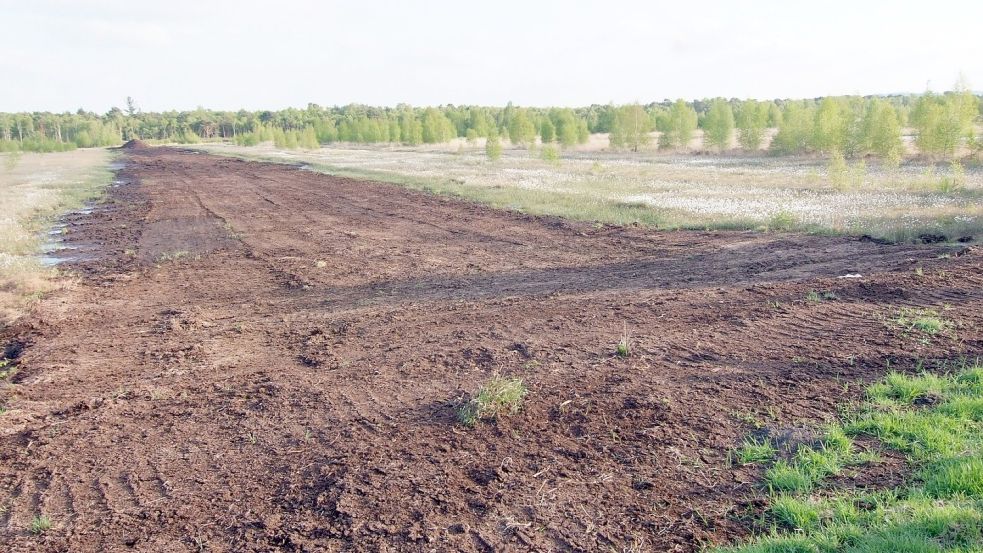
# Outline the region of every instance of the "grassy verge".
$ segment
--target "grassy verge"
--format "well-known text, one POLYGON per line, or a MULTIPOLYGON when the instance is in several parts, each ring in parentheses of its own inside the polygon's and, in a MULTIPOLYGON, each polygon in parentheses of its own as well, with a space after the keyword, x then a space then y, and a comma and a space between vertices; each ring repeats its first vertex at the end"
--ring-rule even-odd
POLYGON ((5 154, 0 169, 0 265, 0 326, 10 323, 26 309, 30 303, 55 287, 54 278, 56 271, 43 265, 39 258, 44 232, 58 216, 83 206, 86 202, 98 197, 113 177, 108 167, 111 160, 110 152, 103 149, 88 149, 61 153, 29 154, 5 154))
POLYGON ((761 524, 764 533, 747 544, 717 549, 718 553, 961 552, 983 551, 983 366, 979 362, 963 365, 957 372, 942 376, 926 373, 914 377, 894 372, 867 389, 867 399, 839 423, 829 427, 815 444, 799 445, 792 455, 782 458, 778 449, 763 441, 748 440, 735 454, 736 461, 765 464, 764 488, 770 502, 761 524), (856 465, 860 475, 876 456, 858 451, 853 438, 867 437, 902 454, 913 473, 908 482, 898 487, 844 490, 830 484, 830 479, 848 465, 856 465))
POLYGON ((707 161, 693 157, 653 159, 596 154, 596 158, 564 157, 561 162, 548 163, 527 152, 513 151, 495 163, 471 152, 457 153, 409 150, 327 148, 299 151, 207 145, 197 147, 216 154, 252 160, 306 165, 309 169, 332 175, 386 182, 436 194, 452 196, 525 213, 558 216, 576 220, 617 224, 640 224, 662 229, 798 231, 816 234, 868 235, 893 241, 954 239, 983 235, 982 189, 975 175, 967 187, 943 193, 919 184, 917 175, 879 171, 862 187, 843 190, 831 186, 823 177, 804 172, 800 163, 770 159, 738 164, 729 159, 707 161))

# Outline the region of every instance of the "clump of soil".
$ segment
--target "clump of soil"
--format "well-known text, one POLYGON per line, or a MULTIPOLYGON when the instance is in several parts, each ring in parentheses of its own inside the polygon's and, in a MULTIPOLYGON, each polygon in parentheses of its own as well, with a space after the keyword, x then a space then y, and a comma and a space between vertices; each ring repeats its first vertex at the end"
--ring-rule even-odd
POLYGON ((122 148, 120 149, 133 150, 147 149, 151 147, 150 145, 143 141, 138 139, 132 139, 123 144, 122 148))

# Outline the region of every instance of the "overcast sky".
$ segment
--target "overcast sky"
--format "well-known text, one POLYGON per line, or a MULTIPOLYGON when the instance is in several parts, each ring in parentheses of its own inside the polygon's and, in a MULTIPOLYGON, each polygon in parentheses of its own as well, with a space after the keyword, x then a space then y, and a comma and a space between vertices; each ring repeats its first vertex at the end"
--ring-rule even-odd
POLYGON ((983 89, 983 1, 728 1, 447 1, 325 1, 95 0, 0 0, 0 111, 74 110, 80 107, 102 112, 132 96, 144 110, 189 109, 200 105, 216 109, 304 107, 309 101, 328 106, 353 102, 380 105, 486 104, 567 105, 723 96, 764 98, 881 93, 950 89, 961 71, 975 89, 983 89))

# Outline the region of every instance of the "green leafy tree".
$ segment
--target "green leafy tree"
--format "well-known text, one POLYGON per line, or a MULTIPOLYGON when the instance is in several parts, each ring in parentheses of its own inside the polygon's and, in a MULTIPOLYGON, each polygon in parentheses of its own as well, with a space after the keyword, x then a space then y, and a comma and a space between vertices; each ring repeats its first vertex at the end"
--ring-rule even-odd
POLYGON ((671 105, 668 111, 662 116, 658 118, 657 128, 661 133, 659 145, 664 148, 686 148, 691 140, 698 124, 698 116, 695 110, 683 100, 679 99, 671 105))
POLYGON ((781 121, 778 127, 778 131, 771 144, 771 151, 782 154, 795 154, 807 152, 811 149, 814 135, 815 117, 815 108, 804 102, 797 101, 787 103, 781 117, 781 121))
POLYGON ((579 119, 577 126, 577 142, 580 144, 585 144, 589 141, 590 135, 588 124, 584 119, 579 119))
POLYGON ((452 122, 436 108, 430 107, 424 111, 422 126, 422 134, 423 142, 428 144, 437 143, 444 143, 449 141, 456 136, 456 131, 452 122))
POLYGON ((648 144, 650 140, 651 120, 642 106, 637 103, 623 106, 617 109, 608 139, 612 148, 626 148, 636 152, 639 148, 648 144))
POLYGON ((827 97, 822 99, 815 115, 815 120, 812 131, 812 146, 816 151, 827 153, 837 150, 842 152, 845 148, 847 133, 847 117, 841 103, 832 97, 827 97))
POLYGON ((719 98, 712 101, 709 109, 703 123, 704 137, 706 145, 722 150, 729 148, 735 124, 733 112, 729 104, 724 100, 719 98))
POLYGON ((555 165, 559 165, 560 161, 560 152, 559 147, 555 144, 550 143, 543 146, 540 156, 542 160, 555 165))
POLYGON ((868 106, 864 117, 863 126, 864 145, 866 150, 894 163, 900 161, 903 149, 901 134, 902 130, 898 114, 890 102, 882 99, 874 99, 868 106))
POLYGON ((768 102, 768 121, 767 126, 771 128, 779 128, 783 118, 783 113, 780 107, 774 102, 768 102))
POLYGON ((529 117, 525 109, 516 109, 509 122, 508 129, 510 141, 514 144, 519 145, 529 145, 534 142, 536 134, 536 130, 535 126, 529 117))
POLYGON ((489 160, 496 161, 500 159, 502 155, 502 150, 503 150, 501 141, 497 133, 494 133, 486 139, 485 152, 489 160))
POLYGON ((313 126, 309 125, 305 127, 300 136, 299 143, 299 147, 306 149, 317 149, 321 146, 318 141, 316 132, 313 126))
POLYGON ((547 117, 542 120, 540 127, 540 136, 543 144, 547 144, 553 142, 556 137, 556 129, 551 120, 547 117))
POLYGON ((955 91, 941 96, 928 92, 920 96, 915 102, 911 112, 910 121, 916 132, 916 144, 922 154, 932 156, 953 157, 964 140, 968 139, 972 136, 973 124, 978 112, 978 100, 968 89, 964 83, 958 83, 955 91))
POLYGON ((405 109, 400 116, 399 122, 400 132, 400 137, 403 144, 410 145, 420 145, 423 141, 423 135, 422 126, 411 109, 405 109))
POLYGON ((576 115, 574 111, 569 109, 551 109, 549 115, 556 130, 556 139, 563 147, 570 147, 576 144, 586 142, 589 137, 589 132, 587 129, 586 122, 576 115))
POLYGON ((769 105, 758 101, 748 100, 740 104, 736 116, 736 121, 738 132, 738 143, 743 149, 751 151, 758 150, 763 142, 769 118, 769 105))

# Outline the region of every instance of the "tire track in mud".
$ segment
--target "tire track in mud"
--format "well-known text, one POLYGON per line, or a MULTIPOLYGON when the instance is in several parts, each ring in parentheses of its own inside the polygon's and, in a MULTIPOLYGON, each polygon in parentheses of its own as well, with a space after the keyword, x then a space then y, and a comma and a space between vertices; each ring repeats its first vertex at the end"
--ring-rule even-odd
MULTIPOLYGON (((726 453, 747 434, 749 416, 779 427, 835 414, 835 404, 851 399, 841 383, 877 377, 886 366, 912 370, 921 358, 947 359, 980 352, 983 299, 980 251, 938 260, 939 246, 885 246, 844 238, 744 233, 654 232, 638 228, 601 227, 508 213, 377 183, 335 178, 288 167, 221 159, 160 148, 128 152, 127 185, 113 189, 115 209, 94 213, 78 237, 105 243, 104 258, 77 266, 82 283, 41 306, 17 339, 32 344, 19 360, 24 375, 0 431, 0 503, 12 506, 0 519, 0 539, 12 550, 285 550, 518 551, 628 549, 697 551, 704 543, 738 538, 747 531, 736 518, 753 495, 754 468, 728 466, 726 453), (512 418, 466 430, 455 423, 455 405, 494 373, 521 376, 532 390, 521 413, 512 418), (885 322, 906 305, 939 309, 958 323, 958 336, 909 336, 885 322), (25 530, 38 510, 52 513, 57 527, 43 537, 25 530), (636 347, 625 360, 611 351, 627 322, 636 347), (810 290, 834 292, 838 299, 816 303, 805 300, 810 290), (180 249, 199 254, 161 262, 159 254, 180 249), (862 279, 833 278, 858 271, 862 279)), ((0 387, 0 401, 13 398, 12 389, 0 387)))

